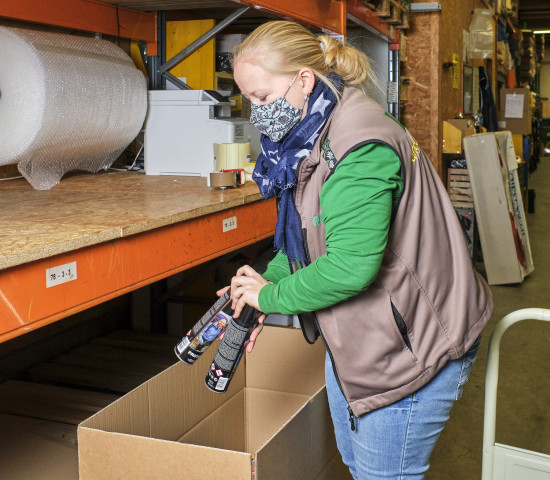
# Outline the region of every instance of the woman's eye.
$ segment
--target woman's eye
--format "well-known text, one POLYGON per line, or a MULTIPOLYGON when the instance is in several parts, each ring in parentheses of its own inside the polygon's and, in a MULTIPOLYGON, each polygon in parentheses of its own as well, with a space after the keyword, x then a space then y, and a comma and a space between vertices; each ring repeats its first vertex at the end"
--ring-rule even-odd
POLYGON ((262 102, 266 101, 267 97, 268 96, 265 96, 257 98, 260 99, 258 100, 262 102))

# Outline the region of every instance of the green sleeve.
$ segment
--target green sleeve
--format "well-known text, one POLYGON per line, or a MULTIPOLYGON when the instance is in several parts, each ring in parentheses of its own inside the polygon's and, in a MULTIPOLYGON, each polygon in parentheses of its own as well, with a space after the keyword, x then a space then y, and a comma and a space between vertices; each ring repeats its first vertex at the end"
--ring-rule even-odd
POLYGON ((262 276, 267 280, 273 283, 278 283, 282 279, 290 275, 291 274, 290 269, 288 258, 285 254, 279 251, 273 259, 269 263, 266 270, 262 276))
POLYGON ((273 284, 263 286, 259 296, 259 305, 264 313, 292 314, 317 310, 328 307, 347 299, 368 288, 376 277, 380 267, 386 246, 391 217, 401 193, 400 161, 393 149, 381 144, 370 144, 356 150, 343 159, 323 186, 320 198, 322 215, 321 219, 325 227, 326 253, 307 266, 273 284))

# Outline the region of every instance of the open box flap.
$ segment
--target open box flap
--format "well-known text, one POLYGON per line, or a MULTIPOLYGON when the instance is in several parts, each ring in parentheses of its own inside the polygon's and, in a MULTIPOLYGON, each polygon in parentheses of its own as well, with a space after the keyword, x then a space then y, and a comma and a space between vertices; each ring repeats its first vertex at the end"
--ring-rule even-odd
POLYGON ((285 423, 257 452, 256 456, 258 476, 258 480, 272 480, 283 478, 315 478, 326 468, 328 461, 338 452, 333 433, 325 387, 323 385, 307 402, 304 406, 288 419, 285 423))
POLYGON ((325 346, 319 341, 312 345, 308 344, 304 339, 300 330, 287 327, 265 326, 254 347, 252 353, 246 355, 246 387, 268 390, 273 390, 299 394, 312 395, 325 384, 324 373, 325 346), (263 340, 269 336, 269 341, 263 340))
POLYGON ((143 437, 105 432, 83 427, 78 430, 80 478, 99 480, 124 479, 141 480, 183 478, 187 480, 208 480, 251 479, 252 469, 250 455, 199 446, 143 437))

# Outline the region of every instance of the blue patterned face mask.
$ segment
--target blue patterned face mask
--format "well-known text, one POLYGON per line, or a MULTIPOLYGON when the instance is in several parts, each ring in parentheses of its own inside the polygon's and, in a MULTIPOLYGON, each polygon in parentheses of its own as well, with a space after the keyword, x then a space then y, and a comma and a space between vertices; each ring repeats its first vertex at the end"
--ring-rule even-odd
POLYGON ((299 75, 297 74, 282 97, 268 104, 260 105, 252 104, 250 122, 262 133, 268 137, 272 142, 278 142, 300 121, 307 96, 304 98, 304 104, 301 109, 293 107, 286 99, 286 95, 299 75))

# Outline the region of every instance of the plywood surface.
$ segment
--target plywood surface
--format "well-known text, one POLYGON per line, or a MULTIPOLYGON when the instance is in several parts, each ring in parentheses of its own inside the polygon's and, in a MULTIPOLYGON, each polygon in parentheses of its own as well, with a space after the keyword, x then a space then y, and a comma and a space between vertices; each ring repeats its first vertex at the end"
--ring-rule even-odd
POLYGON ((262 198, 255 184, 249 183, 237 189, 221 190, 207 187, 205 178, 174 176, 149 176, 133 172, 111 172, 98 174, 82 174, 65 178, 50 191, 36 191, 23 179, 0 182, 0 270, 70 251, 184 221, 256 201, 262 198))

